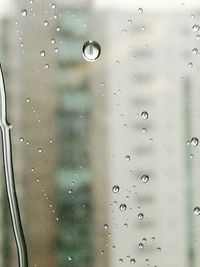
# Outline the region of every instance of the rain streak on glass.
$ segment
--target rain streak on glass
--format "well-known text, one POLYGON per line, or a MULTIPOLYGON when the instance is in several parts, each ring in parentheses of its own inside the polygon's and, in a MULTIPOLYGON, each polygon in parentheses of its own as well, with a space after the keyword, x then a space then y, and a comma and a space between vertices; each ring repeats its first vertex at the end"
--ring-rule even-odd
POLYGON ((82 51, 84 59, 90 62, 92 62, 96 61, 99 57, 101 53, 101 48, 99 44, 95 41, 89 40, 91 41, 87 41, 83 46, 82 51))

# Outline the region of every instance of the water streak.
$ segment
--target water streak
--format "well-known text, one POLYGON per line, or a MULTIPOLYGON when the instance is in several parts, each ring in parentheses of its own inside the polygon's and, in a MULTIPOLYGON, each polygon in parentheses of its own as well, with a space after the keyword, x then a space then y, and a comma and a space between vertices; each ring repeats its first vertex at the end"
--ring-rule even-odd
POLYGON ((20 214, 17 197, 15 186, 12 155, 11 132, 10 133, 11 125, 7 121, 6 95, 2 68, 0 64, 0 126, 2 135, 3 153, 3 159, 5 175, 6 185, 6 189, 8 198, 9 206, 11 217, 13 229, 16 242, 18 257, 18 267, 28 267, 28 260, 26 244, 23 231, 20 214))

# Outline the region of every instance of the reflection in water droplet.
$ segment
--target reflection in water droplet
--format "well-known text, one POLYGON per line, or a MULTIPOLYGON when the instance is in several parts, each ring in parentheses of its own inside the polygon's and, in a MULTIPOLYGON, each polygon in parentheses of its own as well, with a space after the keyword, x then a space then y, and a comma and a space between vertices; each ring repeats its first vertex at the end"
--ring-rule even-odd
POLYGON ((112 191, 115 193, 119 192, 120 189, 118 185, 114 185, 116 186, 113 186, 112 191))
POLYGON ((90 62, 92 62, 96 61, 99 57, 101 53, 101 49, 100 45, 97 42, 90 40, 86 42, 83 46, 82 51, 84 59, 90 62))
POLYGON ((121 211, 125 211, 127 208, 126 204, 121 204, 119 207, 119 208, 121 211))
POLYGON ((199 216, 200 214, 200 208, 199 207, 195 207, 194 210, 194 214, 199 216))
POLYGON ((144 119, 148 119, 149 116, 147 111, 144 111, 141 113, 141 117, 144 119))
POLYGON ((149 176, 145 174, 143 175, 142 175, 141 179, 143 183, 147 183, 149 180, 149 176))
POLYGON ((22 9, 21 11, 21 15, 25 17, 26 15, 27 17, 27 10, 26 9, 22 9))
POLYGON ((199 142, 198 138, 197 137, 193 137, 191 140, 191 145, 194 146, 198 146, 199 142))

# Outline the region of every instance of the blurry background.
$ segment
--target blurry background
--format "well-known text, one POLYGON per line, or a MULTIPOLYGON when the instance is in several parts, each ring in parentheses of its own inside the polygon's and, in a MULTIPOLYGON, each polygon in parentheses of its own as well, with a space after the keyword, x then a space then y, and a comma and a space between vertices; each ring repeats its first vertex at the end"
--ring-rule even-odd
MULTIPOLYGON (((113 267, 134 265, 138 267, 150 266, 155 267, 200 267, 200 218, 194 208, 200 206, 199 186, 200 160, 198 140, 200 133, 199 79, 200 59, 199 55, 200 39, 200 4, 196 1, 173 1, 161 2, 154 0, 149 1, 109 0, 56 0, 5 1, 1 2, 0 17, 0 60, 4 69, 8 103, 9 122, 13 125, 12 132, 15 178, 22 219, 28 250, 30 266, 37 267, 113 267), (87 40, 95 40, 101 45, 101 56, 94 62, 88 62, 83 58, 82 47, 87 40)), ((17 266, 16 250, 6 195, 3 168, 3 160, 1 156, 0 217, 0 266, 17 266)))

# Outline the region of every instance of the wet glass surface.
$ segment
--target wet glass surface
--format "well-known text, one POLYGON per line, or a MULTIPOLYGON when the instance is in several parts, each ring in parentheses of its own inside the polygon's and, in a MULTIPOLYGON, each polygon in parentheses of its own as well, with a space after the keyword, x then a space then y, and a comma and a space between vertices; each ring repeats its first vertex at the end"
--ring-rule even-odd
MULTIPOLYGON (((0 10, 0 60, 4 74, 6 94, 8 121, 12 126, 10 130, 12 143, 14 175, 21 217, 28 253, 29 267, 117 267, 121 266, 152 267, 199 267, 200 257, 200 196, 199 192, 200 156, 199 150, 200 128, 199 83, 200 53, 200 3, 196 1, 172 1, 162 2, 154 0, 133 1, 71 0, 44 1, 38 0, 8 1, 4 0, 0 10)), ((0 228, 0 266, 19 266, 6 191, 4 170, 3 151, 1 145, 0 228)), ((1 101, 1 117, 3 108, 1 101)))

